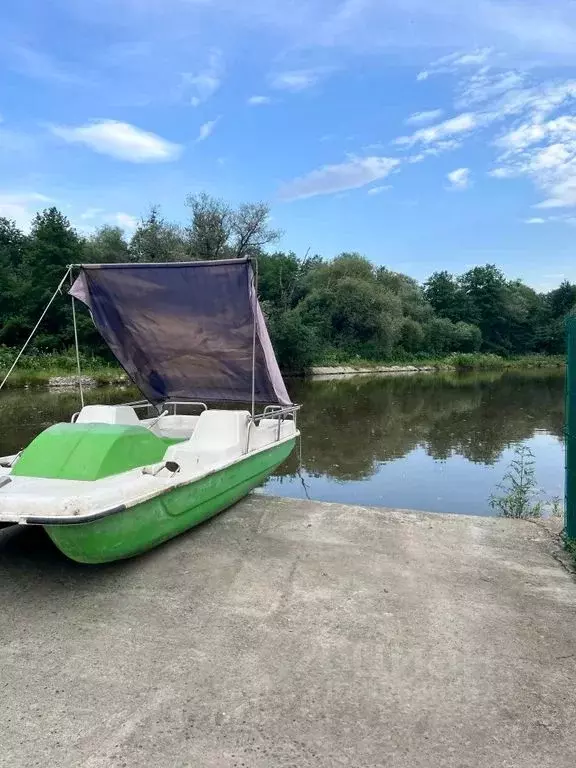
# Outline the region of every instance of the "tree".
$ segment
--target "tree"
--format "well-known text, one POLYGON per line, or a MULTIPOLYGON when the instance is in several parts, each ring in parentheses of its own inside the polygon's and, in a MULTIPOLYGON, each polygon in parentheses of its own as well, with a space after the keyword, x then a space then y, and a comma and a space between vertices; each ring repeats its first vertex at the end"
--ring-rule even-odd
POLYGON ((501 271, 493 264, 480 267, 475 267, 461 277, 459 282, 468 302, 469 312, 468 320, 479 327, 482 334, 484 349, 489 352, 506 353, 512 351, 512 344, 510 338, 510 330, 513 311, 509 286, 501 271))
POLYGON ((456 323, 454 327, 453 350, 459 352, 478 352, 482 344, 482 335, 480 329, 475 325, 461 321, 456 323))
MULTIPOLYGON (((15 298, 19 301, 22 324, 20 331, 21 337, 33 327, 63 277, 68 265, 82 262, 83 249, 82 242, 66 217, 54 206, 36 215, 32 223, 30 234, 27 239, 22 265, 21 276, 15 298)), ((69 345, 72 340, 72 330, 70 314, 70 302, 55 301, 45 318, 36 341, 38 346, 56 347, 69 345)))
POLYGON ((14 222, 6 218, 0 217, 0 342, 10 343, 12 328, 20 309, 16 298, 21 266, 24 255, 26 240, 25 236, 19 231, 14 222))
POLYGON ((119 227, 104 225, 86 239, 84 246, 84 260, 87 262, 100 264, 107 263, 124 263, 130 260, 130 249, 125 237, 124 231, 119 227))
POLYGON ((259 295, 261 300, 269 302, 276 307, 285 310, 289 309, 293 306, 299 279, 300 279, 303 265, 293 252, 286 253, 278 252, 271 254, 262 253, 258 258, 258 279, 259 295))
POLYGON ((455 322, 463 320, 466 315, 466 296, 458 282, 451 274, 446 271, 434 272, 424 285, 424 292, 426 300, 428 301, 437 315, 455 322))
POLYGON ((424 347, 427 353, 437 356, 441 356, 453 351, 455 349, 456 327, 448 318, 437 317, 430 320, 424 327, 424 347))
POLYGON ((167 222, 161 215, 159 206, 152 206, 147 216, 141 219, 130 242, 129 249, 130 257, 132 261, 147 263, 178 261, 185 261, 187 257, 187 247, 185 237, 179 225, 167 222))
POLYGON ((548 301, 551 313, 553 318, 563 318, 574 309, 576 302, 576 285, 564 280, 559 287, 548 294, 548 301))
POLYGON ((421 325, 416 321, 411 318, 407 317, 401 321, 399 336, 399 345, 406 353, 413 354, 422 350, 424 339, 424 332, 421 325))
POLYGON ((233 212, 228 204, 205 193, 187 196, 186 205, 191 208, 192 218, 192 225, 187 228, 188 248, 194 259, 201 260, 213 260, 231 257, 232 255, 229 243, 233 228, 233 212))
POLYGON ((269 318, 269 322, 271 337, 279 364, 283 370, 293 373, 304 373, 308 371, 317 359, 321 349, 321 343, 313 328, 305 324, 299 310, 290 310, 278 313, 269 318))
POLYGON ((281 236, 281 231, 269 227, 270 212, 268 204, 262 202, 241 204, 237 210, 233 212, 231 221, 232 249, 235 257, 240 258, 259 254, 266 246, 278 241, 281 236))
POLYGON ((192 213, 192 225, 187 228, 188 246, 194 258, 210 260, 224 258, 240 258, 260 254, 265 247, 279 239, 280 231, 269 228, 269 206, 263 202, 242 204, 235 210, 224 201, 204 193, 187 197, 187 203, 192 213))

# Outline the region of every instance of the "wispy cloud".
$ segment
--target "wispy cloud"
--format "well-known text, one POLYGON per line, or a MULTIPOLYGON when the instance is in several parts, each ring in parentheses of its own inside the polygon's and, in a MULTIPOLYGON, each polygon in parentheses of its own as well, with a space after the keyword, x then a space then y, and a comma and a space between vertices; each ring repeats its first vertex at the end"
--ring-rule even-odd
POLYGON ((118 159, 136 163, 166 162, 176 160, 182 152, 182 147, 153 133, 145 131, 131 124, 112 120, 100 120, 78 126, 51 126, 52 133, 67 142, 82 144, 99 153, 118 159))
POLYGON ((210 136, 211 136, 220 118, 213 119, 215 120, 205 122, 205 123, 200 126, 199 133, 196 142, 201 142, 205 140, 210 136))
POLYGON ((270 97, 262 95, 254 95, 247 99, 247 104, 251 106, 257 106, 270 104, 273 101, 270 97))
POLYGON ((326 165, 286 184, 280 189, 280 197, 285 200, 293 200, 334 193, 362 187, 373 182, 385 178, 399 166, 400 162, 397 158, 372 156, 370 157, 351 157, 345 162, 338 164, 326 165))
POLYGON ((473 113, 463 113, 457 116, 440 123, 424 128, 417 130, 413 135, 400 137, 395 140, 395 144, 402 146, 411 147, 417 144, 433 144, 445 139, 449 139, 462 134, 466 134, 472 131, 478 126, 479 122, 477 115, 473 113))
POLYGON ((543 209, 576 207, 576 117, 569 115, 563 115, 544 122, 534 121, 523 123, 500 137, 495 144, 505 150, 499 159, 501 165, 491 173, 497 178, 507 178, 526 176, 534 181, 537 187, 545 193, 546 197, 536 207, 543 209))
POLYGON ((494 52, 492 48, 481 48, 468 52, 456 52, 440 58, 431 64, 426 69, 419 72, 416 79, 419 81, 427 80, 431 75, 442 73, 451 73, 456 71, 461 68, 481 65, 486 63, 490 57, 494 52))
POLYGON ((524 223, 531 225, 538 225, 545 224, 546 220, 542 218, 537 217, 533 217, 524 220, 524 223))
POLYGON ((411 114, 404 122, 409 125, 423 125, 439 119, 443 113, 443 109, 435 109, 433 110, 423 111, 411 114))
POLYGON ((378 186, 372 187, 372 188, 368 190, 368 195, 374 196, 379 195, 386 191, 390 190, 393 187, 390 185, 380 185, 378 186))
POLYGON ((6 53, 11 69, 31 78, 66 85, 85 85, 92 81, 89 77, 80 73, 77 64, 64 65, 48 54, 21 44, 13 44, 6 47, 6 53))
POLYGON ((270 86, 275 89, 293 92, 299 92, 310 88, 317 84, 326 73, 326 69, 302 69, 285 71, 276 73, 270 76, 270 86))
POLYGON ((186 98, 192 106, 197 107, 208 99, 220 88, 224 72, 224 64, 222 52, 218 49, 214 48, 210 52, 207 65, 202 69, 196 72, 186 72, 181 74, 181 90, 186 98))
MULTIPOLYGON (((478 131, 503 123, 508 127, 491 142, 500 152, 495 166, 488 174, 495 179, 529 178, 545 195, 536 208, 547 209, 576 207, 576 118, 573 113, 576 100, 576 80, 552 80, 534 84, 533 76, 513 70, 498 70, 486 61, 499 58, 493 50, 480 49, 467 56, 443 57, 426 70, 429 74, 438 71, 459 71, 456 83, 456 104, 462 106, 476 105, 476 111, 467 111, 440 123, 419 129, 411 135, 398 138, 395 143, 401 147, 418 147, 419 153, 408 157, 408 162, 420 162, 428 155, 460 146, 467 137, 478 131)), ((449 179, 452 188, 459 188, 460 179, 449 179)))
POLYGON ((447 174, 447 179, 449 183, 449 189, 457 191, 461 191, 466 189, 471 185, 470 168, 458 168, 447 174))
POLYGON ((489 67, 483 67, 459 85, 460 94, 456 102, 457 106, 464 107, 480 104, 496 97, 511 93, 523 86, 527 78, 526 73, 520 73, 514 70, 506 71, 495 71, 489 67))

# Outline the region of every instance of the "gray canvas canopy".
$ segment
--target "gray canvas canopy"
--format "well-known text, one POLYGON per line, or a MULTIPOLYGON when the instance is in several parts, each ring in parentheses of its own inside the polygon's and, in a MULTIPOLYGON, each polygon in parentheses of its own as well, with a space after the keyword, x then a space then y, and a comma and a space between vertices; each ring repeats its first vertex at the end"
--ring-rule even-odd
POLYGON ((265 322, 256 294, 251 263, 246 259, 186 263, 83 265, 70 293, 89 307, 96 326, 111 350, 130 377, 150 402, 159 403, 169 399, 248 402, 252 399, 253 367, 254 359, 254 397, 256 402, 289 405, 290 401, 274 354, 265 322))

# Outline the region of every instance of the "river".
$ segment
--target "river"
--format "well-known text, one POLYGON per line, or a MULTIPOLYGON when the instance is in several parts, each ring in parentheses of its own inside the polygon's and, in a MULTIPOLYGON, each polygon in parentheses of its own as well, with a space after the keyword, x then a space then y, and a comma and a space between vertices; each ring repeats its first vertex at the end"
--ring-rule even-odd
MULTIPOLYGON (((355 378, 345 380, 288 382, 292 398, 303 406, 298 423, 302 432, 301 446, 267 483, 264 492, 285 496, 349 503, 478 515, 491 514, 489 499, 506 470, 517 445, 528 444, 535 456, 538 486, 547 498, 563 496, 563 371, 532 370, 523 372, 470 374, 427 374, 410 376, 355 378)), ((55 393, 36 390, 15 390, 0 393, 0 456, 16 452, 44 428, 57 421, 67 420, 79 408, 77 395, 72 392, 55 393)), ((138 396, 128 389, 106 388, 87 392, 87 402, 120 403, 138 396)))

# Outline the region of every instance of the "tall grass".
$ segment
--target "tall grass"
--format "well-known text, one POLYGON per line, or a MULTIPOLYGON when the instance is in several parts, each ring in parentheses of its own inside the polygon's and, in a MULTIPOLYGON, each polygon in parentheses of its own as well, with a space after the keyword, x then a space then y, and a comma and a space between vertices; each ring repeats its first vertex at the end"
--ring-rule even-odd
MULTIPOLYGON (((64 377, 76 375, 77 367, 76 354, 74 349, 69 349, 59 353, 33 349, 23 355, 6 383, 5 387, 32 386, 45 386, 51 378, 60 376, 64 377)), ((82 374, 92 377, 99 384, 105 384, 124 379, 123 372, 118 365, 98 357, 81 352, 80 361, 82 374)), ((0 345, 0 382, 4 377, 17 357, 17 350, 0 345)))

